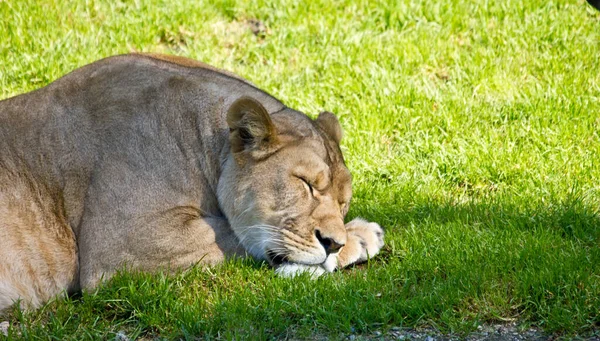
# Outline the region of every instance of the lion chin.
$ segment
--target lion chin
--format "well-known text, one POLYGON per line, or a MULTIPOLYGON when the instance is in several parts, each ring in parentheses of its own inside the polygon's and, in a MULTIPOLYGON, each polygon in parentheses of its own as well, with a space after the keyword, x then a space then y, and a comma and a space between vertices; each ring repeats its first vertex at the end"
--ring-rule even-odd
POLYGON ((283 277, 291 278, 295 277, 299 275, 306 274, 313 279, 317 278, 326 273, 334 272, 338 266, 338 259, 337 255, 332 254, 327 257, 326 261, 320 264, 312 265, 303 264, 299 263, 282 263, 281 265, 277 266, 275 272, 279 275, 283 277))
POLYGON ((78 69, 36 91, 0 101, 0 288, 0 311, 19 301, 24 308, 37 307, 56 295, 93 288, 122 268, 150 271, 184 268, 194 264, 213 265, 232 257, 251 255, 268 261, 279 275, 292 277, 305 273, 313 278, 367 260, 377 254, 383 246, 383 231, 379 225, 358 218, 344 224, 352 196, 352 178, 339 147, 343 134, 335 114, 323 111, 313 120, 303 113, 287 107, 277 99, 242 78, 190 59, 161 55, 129 54, 104 59, 78 69))

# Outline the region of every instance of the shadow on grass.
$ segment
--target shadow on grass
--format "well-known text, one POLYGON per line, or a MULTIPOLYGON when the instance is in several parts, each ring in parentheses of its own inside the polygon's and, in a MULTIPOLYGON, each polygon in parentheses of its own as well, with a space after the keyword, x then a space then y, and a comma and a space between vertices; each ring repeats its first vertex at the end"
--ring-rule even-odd
POLYGON ((437 202, 427 198, 406 198, 395 198, 390 202, 361 202, 354 206, 351 212, 351 216, 361 216, 369 220, 376 221, 391 232, 396 232, 404 227, 412 225, 435 224, 441 225, 456 222, 485 229, 500 230, 536 231, 557 234, 564 238, 573 240, 584 244, 597 246, 600 242, 600 216, 598 212, 600 201, 595 206, 588 204, 580 197, 573 197, 544 204, 534 204, 527 202, 511 202, 511 198, 481 200, 474 202, 459 203, 451 202, 437 202))
POLYGON ((509 320, 535 324, 550 332, 588 333, 600 330, 600 313, 597 308, 600 304, 600 220, 596 204, 590 204, 580 196, 569 196, 565 199, 535 203, 505 198, 489 198, 463 203, 437 202, 427 198, 389 198, 388 202, 373 203, 359 200, 358 206, 352 213, 380 223, 387 228, 388 244, 378 261, 405 281, 396 287, 405 293, 408 287, 410 293, 400 298, 417 304, 406 306, 426 308, 418 310, 429 323, 453 330, 470 320, 505 323, 509 320))

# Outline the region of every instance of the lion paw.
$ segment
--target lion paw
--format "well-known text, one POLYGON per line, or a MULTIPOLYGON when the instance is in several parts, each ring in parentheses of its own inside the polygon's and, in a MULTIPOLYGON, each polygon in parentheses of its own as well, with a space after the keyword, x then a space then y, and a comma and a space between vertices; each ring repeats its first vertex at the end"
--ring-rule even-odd
POLYGON ((346 244, 339 255, 341 268, 349 265, 366 261, 376 255, 380 251, 384 244, 384 230, 376 223, 372 222, 368 222, 360 218, 357 218, 346 224, 346 227, 348 235, 348 239, 346 244))

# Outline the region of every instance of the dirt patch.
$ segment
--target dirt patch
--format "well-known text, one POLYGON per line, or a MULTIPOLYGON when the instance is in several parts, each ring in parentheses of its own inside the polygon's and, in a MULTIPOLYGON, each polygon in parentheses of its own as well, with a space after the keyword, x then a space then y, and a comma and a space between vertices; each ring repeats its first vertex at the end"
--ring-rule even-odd
MULTIPOLYGON (((421 329, 414 329, 395 327, 391 328, 385 333, 378 331, 365 335, 358 335, 352 334, 347 336, 345 340, 351 340, 355 341, 364 340, 404 340, 427 341, 452 341, 456 340, 479 341, 521 341, 528 340, 535 341, 556 340, 562 338, 558 335, 551 335, 543 333, 539 328, 530 328, 522 331, 514 322, 510 324, 493 324, 480 326, 477 331, 471 333, 465 336, 448 334, 444 334, 434 329, 427 328, 421 329)), ((600 329, 590 335, 570 337, 568 339, 596 341, 600 341, 600 329)))

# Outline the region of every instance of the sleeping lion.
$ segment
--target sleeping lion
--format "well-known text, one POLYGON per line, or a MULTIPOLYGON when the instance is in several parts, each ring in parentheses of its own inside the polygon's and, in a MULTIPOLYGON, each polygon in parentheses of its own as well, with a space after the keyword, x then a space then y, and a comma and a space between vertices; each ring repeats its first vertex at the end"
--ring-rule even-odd
POLYGON ((293 109, 241 78, 189 59, 159 55, 130 54, 108 58, 83 67, 38 90, 0 102, 0 312, 19 300, 24 308, 35 308, 56 295, 94 287, 123 267, 145 271, 181 268, 196 264, 216 264, 230 257, 249 255, 268 262, 282 276, 292 276, 304 271, 316 276, 366 260, 378 253, 383 245, 383 232, 379 225, 359 219, 343 224, 351 198, 351 175, 345 165, 339 145, 342 134, 338 119, 330 112, 322 112, 315 121, 293 109))

